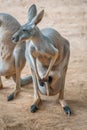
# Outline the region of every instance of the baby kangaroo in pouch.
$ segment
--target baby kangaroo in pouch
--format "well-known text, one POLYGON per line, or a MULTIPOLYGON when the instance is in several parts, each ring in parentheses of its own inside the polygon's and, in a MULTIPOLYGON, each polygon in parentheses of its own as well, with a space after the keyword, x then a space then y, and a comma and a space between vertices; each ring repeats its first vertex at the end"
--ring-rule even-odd
POLYGON ((69 106, 64 99, 64 90, 66 73, 68 65, 70 53, 70 49, 68 40, 67 40, 63 37, 55 30, 51 28, 45 28, 41 30, 37 27, 37 25, 42 19, 44 14, 44 10, 43 10, 38 14, 37 15, 37 10, 35 5, 32 5, 29 9, 28 13, 28 17, 31 17, 32 19, 29 23, 29 20, 27 23, 20 27, 20 28, 13 36, 13 42, 16 43, 21 42, 21 43, 26 40, 26 53, 25 51, 26 60, 28 61, 31 68, 32 75, 33 81, 34 95, 34 99, 35 99, 33 104, 31 107, 31 112, 36 112, 39 107, 41 100, 39 92, 42 94, 49 96, 55 95, 58 93, 59 93, 59 97, 58 98, 59 102, 67 115, 70 115, 71 113, 70 107, 69 106), (35 16, 32 14, 36 14, 35 16))

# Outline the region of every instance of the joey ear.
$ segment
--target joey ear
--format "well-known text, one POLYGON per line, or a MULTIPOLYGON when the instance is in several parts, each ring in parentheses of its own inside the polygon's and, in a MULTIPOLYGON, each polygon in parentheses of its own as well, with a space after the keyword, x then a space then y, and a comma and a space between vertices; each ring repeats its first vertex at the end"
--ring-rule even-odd
POLYGON ((34 24, 37 25, 42 19, 44 14, 44 10, 43 10, 35 17, 34 22, 34 24))
POLYGON ((28 20, 30 23, 35 16, 36 16, 37 12, 36 5, 34 4, 32 5, 31 6, 28 11, 28 20))

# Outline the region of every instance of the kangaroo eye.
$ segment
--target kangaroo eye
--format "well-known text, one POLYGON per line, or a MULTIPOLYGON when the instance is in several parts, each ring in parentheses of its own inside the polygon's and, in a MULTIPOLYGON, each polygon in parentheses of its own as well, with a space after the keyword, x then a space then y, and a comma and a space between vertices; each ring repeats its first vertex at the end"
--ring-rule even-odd
POLYGON ((25 32, 28 30, 24 29, 21 31, 25 32))

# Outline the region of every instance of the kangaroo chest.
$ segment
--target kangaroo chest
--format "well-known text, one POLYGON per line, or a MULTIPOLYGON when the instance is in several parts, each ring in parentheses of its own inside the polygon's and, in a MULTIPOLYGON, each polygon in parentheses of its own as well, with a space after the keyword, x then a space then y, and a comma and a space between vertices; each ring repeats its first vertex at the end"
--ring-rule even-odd
POLYGON ((51 56, 48 54, 47 53, 38 51, 37 53, 36 51, 37 55, 36 57, 39 61, 39 62, 43 63, 41 64, 47 66, 49 65, 51 60, 51 56))
POLYGON ((0 61, 4 61, 2 60, 6 61, 12 54, 12 50, 13 52, 12 48, 9 47, 9 46, 2 43, 1 45, 0 43, 0 61))
POLYGON ((5 30, 2 26, 0 29, 0 60, 4 61, 2 60, 6 61, 9 57, 11 57, 14 47, 14 46, 11 42, 11 33, 10 35, 9 31, 5 31, 5 30))
POLYGON ((36 47, 33 43, 32 45, 32 41, 29 46, 29 51, 33 57, 37 59, 37 61, 42 62, 40 63, 44 66, 49 66, 51 60, 53 55, 54 55, 55 52, 53 47, 49 42, 49 44, 44 42, 43 44, 40 44, 36 47))
MULTIPOLYGON (((12 57, 11 59, 12 55, 12 49, 7 45, 3 43, 0 43, 0 75, 9 75, 6 73, 11 72, 9 71, 13 68, 11 68, 12 64, 11 65, 12 57)), ((13 70, 12 69, 12 71, 13 71, 13 70)))
POLYGON ((35 50, 31 53, 33 57, 37 59, 37 63, 39 61, 42 65, 47 66, 50 64, 51 57, 52 56, 42 50, 35 50))

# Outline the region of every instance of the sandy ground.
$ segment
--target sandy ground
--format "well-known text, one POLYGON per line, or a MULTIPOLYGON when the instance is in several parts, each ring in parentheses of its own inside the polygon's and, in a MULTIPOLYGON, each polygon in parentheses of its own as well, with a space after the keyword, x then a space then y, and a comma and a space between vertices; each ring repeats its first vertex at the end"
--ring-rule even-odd
MULTIPOLYGON (((25 23, 27 20, 27 11, 29 6, 34 3, 38 6, 38 10, 45 9, 45 15, 43 19, 41 24, 38 26, 42 28, 47 27, 52 27, 59 31, 60 33, 70 41, 71 50, 71 54, 68 71, 67 73, 65 89, 65 97, 71 108, 73 113, 71 117, 69 118, 65 115, 57 101, 57 96, 51 97, 42 96, 42 104, 40 108, 40 110, 35 113, 34 114, 29 111, 30 107, 33 101, 33 89, 32 84, 24 87, 18 97, 13 101, 9 102, 7 102, 6 98, 8 94, 12 91, 15 86, 15 83, 11 80, 13 79, 8 80, 2 77, 4 86, 4 90, 0 90, 0 130, 76 130, 87 130, 87 0, 0 0, 0 12, 6 12, 16 17, 21 24, 25 23)), ((30 69, 27 63, 22 73, 22 77, 30 74, 30 69)))

